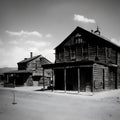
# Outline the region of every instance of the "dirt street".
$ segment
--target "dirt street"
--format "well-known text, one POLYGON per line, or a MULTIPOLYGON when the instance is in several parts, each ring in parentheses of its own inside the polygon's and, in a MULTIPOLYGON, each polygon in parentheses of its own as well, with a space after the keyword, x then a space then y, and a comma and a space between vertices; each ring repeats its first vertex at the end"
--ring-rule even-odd
POLYGON ((92 96, 87 95, 67 94, 63 93, 51 92, 33 91, 35 92, 28 91, 24 91, 16 90, 15 93, 16 103, 18 103, 14 105, 12 104, 13 100, 13 91, 12 89, 8 90, 0 89, 0 120, 120 120, 120 90, 118 90, 106 92, 97 93, 92 96))

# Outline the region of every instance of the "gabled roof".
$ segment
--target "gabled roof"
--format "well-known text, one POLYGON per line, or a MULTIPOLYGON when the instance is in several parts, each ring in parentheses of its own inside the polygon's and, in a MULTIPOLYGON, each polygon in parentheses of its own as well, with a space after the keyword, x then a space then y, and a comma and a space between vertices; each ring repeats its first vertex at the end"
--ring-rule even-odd
MULTIPOLYGON (((57 49, 58 47, 63 46, 67 41, 70 40, 71 37, 74 36, 76 33, 79 33, 82 34, 83 31, 86 34, 93 37, 97 37, 98 38, 98 40, 101 40, 99 42, 105 42, 115 47, 117 47, 118 49, 120 49, 120 46, 117 45, 118 45, 110 41, 110 40, 100 35, 98 35, 93 32, 88 31, 78 26, 76 28, 67 38, 65 38, 65 40, 59 44, 55 49, 57 49)), ((98 41, 97 42, 98 42, 98 41)))
POLYGON ((42 55, 37 55, 39 56, 35 56, 31 58, 26 58, 23 60, 19 62, 18 61, 18 65, 20 63, 27 63, 41 56, 42 55))
MULTIPOLYGON (((44 62, 45 59, 48 62, 48 64, 51 64, 52 62, 49 61, 48 59, 47 59, 41 55, 38 55, 31 58, 27 58, 19 62, 18 62, 19 65, 20 63, 27 63, 35 59, 37 59, 38 57, 40 57, 42 61, 42 62, 44 62)), ((43 63, 43 64, 45 64, 43 63)))

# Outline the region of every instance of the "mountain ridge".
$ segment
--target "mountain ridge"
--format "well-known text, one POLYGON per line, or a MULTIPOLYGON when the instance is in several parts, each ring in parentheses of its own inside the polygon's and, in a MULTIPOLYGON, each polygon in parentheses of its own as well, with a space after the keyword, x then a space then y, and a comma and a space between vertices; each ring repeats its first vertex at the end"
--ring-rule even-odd
POLYGON ((15 70, 17 70, 17 67, 2 67, 4 68, 0 68, 0 74, 4 74, 3 73, 15 70))

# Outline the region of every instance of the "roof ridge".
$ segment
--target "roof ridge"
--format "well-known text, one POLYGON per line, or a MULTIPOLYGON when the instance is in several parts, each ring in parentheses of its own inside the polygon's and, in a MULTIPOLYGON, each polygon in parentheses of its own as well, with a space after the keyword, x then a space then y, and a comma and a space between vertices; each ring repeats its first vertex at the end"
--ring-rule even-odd
POLYGON ((32 58, 28 58, 23 60, 17 63, 23 63, 28 62, 40 56, 41 55, 36 55, 38 56, 33 56, 32 58))
POLYGON ((96 33, 90 32, 90 31, 83 28, 79 26, 77 26, 64 40, 58 45, 56 45, 58 46, 53 49, 55 49, 62 45, 64 43, 65 43, 68 38, 73 34, 74 34, 74 32, 79 30, 80 29, 92 34, 93 35, 100 38, 113 45, 117 47, 118 48, 120 48, 120 46, 111 41, 109 41, 111 40, 103 36, 95 34, 96 33))

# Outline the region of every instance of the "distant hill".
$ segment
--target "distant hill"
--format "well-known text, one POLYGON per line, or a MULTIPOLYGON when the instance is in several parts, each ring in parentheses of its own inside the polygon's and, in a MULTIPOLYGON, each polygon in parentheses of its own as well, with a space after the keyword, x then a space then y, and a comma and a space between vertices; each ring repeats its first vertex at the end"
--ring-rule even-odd
POLYGON ((0 74, 4 74, 2 73, 12 71, 14 70, 17 70, 17 67, 3 67, 5 68, 0 68, 0 74))

